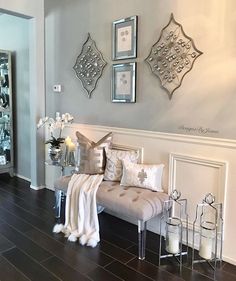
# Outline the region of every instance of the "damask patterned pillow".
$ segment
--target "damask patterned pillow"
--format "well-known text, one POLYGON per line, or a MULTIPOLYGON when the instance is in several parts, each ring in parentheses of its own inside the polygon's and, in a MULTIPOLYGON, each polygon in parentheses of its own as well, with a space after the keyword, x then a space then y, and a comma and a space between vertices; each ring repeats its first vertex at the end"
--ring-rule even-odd
POLYGON ((112 133, 109 133, 106 135, 96 143, 90 140, 82 134, 81 133, 77 131, 76 133, 78 144, 77 153, 77 157, 76 170, 78 173, 91 174, 103 174, 105 169, 105 149, 107 149, 111 146, 112 138, 112 133))
POLYGON ((139 164, 132 163, 125 160, 123 162, 123 173, 120 184, 124 186, 133 186, 145 188, 161 192, 163 191, 162 186, 162 177, 164 166, 164 164, 155 165, 139 164))
POLYGON ((126 150, 110 149, 106 149, 106 166, 104 176, 104 180, 115 181, 120 181, 121 179, 123 167, 122 162, 122 160, 126 160, 133 163, 137 163, 139 156, 139 152, 134 150, 126 150))

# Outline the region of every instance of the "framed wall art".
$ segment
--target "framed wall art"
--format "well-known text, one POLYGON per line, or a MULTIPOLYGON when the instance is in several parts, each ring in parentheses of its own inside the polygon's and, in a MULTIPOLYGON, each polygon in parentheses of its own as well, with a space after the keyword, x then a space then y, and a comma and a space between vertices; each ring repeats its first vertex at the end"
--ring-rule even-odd
POLYGON ((137 16, 133 16, 128 18, 118 20, 113 22, 112 35, 113 39, 112 54, 112 59, 115 60, 134 58, 138 57, 137 56, 137 26, 138 18, 137 16))
POLYGON ((114 64, 112 67, 112 102, 131 103, 135 103, 136 99, 136 62, 131 62, 133 63, 114 64))

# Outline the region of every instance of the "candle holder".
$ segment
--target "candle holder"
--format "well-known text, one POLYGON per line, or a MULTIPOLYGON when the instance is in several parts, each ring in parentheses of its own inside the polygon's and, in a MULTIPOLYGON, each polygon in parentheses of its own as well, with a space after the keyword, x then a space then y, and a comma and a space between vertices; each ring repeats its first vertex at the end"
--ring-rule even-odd
POLYGON ((75 168, 74 172, 77 173, 79 173, 80 167, 79 169, 81 161, 80 156, 80 145, 78 141, 77 141, 76 145, 75 156, 75 168))
POLYGON ((74 166, 75 164, 75 151, 72 151, 66 147, 64 162, 65 165, 68 166, 74 166))
POLYGON ((161 264, 161 260, 165 258, 171 257, 175 257, 179 263, 181 270, 182 266, 182 256, 187 255, 188 243, 188 226, 187 203, 187 199, 180 199, 181 193, 175 189, 171 192, 169 200, 164 201, 163 207, 163 211, 162 216, 160 222, 160 236, 159 259, 159 265, 161 264), (186 251, 183 251, 183 238, 185 238, 187 247, 186 251), (162 255, 163 251, 168 252, 162 255), (162 234, 162 230, 163 232, 164 240, 162 234))
POLYGON ((197 205, 196 212, 196 216, 193 225, 193 238, 192 261, 192 269, 195 264, 204 262, 208 263, 210 267, 214 270, 214 277, 218 262, 221 264, 222 260, 223 231, 223 211, 222 203, 215 203, 215 196, 209 192, 205 197, 202 203, 197 205), (200 250, 199 251, 197 256, 196 249, 200 250))

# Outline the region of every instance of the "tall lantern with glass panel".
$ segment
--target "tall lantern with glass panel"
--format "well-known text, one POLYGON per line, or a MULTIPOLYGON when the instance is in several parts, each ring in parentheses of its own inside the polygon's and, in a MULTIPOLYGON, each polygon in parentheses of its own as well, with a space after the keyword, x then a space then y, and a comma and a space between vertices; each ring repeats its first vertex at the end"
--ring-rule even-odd
POLYGON ((8 173, 13 177, 13 132, 12 111, 12 88, 11 65, 11 51, 0 50, 0 173, 8 173))

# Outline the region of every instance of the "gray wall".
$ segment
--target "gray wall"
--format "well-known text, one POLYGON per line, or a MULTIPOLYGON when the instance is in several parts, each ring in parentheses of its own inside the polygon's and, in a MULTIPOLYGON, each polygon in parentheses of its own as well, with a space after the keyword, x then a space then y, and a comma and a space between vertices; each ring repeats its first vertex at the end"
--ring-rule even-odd
POLYGON ((77 122, 84 123, 158 131, 172 133, 191 134, 227 138, 236 138, 235 122, 236 118, 236 84, 235 80, 236 70, 236 57, 235 53, 236 43, 236 20, 235 16, 236 2, 232 0, 219 1, 213 0, 174 0, 121 0, 117 1, 107 0, 45 0, 46 28, 46 106, 47 114, 53 115, 56 111, 69 112, 75 116, 77 122), (182 86, 175 92, 173 97, 170 101, 165 91, 160 86, 159 80, 151 74, 149 69, 144 60, 149 53, 151 47, 158 39, 162 28, 168 23, 171 12, 173 12, 176 20, 183 25, 185 33, 193 38, 196 45, 204 54, 197 59, 192 71, 185 76, 182 86), (111 27, 112 21, 138 14, 139 19, 138 48, 137 104, 117 104, 111 103, 110 95, 111 75, 111 56, 111 27), (90 100, 83 89, 72 68, 89 31, 108 64, 90 100), (62 94, 52 93, 53 84, 63 84, 64 90, 62 94))
POLYGON ((17 174, 26 178, 30 178, 30 127, 29 90, 29 31, 28 20, 17 17, 4 14, 0 16, 0 32, 1 36, 0 45, 0 49, 8 50, 13 52, 13 103, 14 113, 13 111, 14 119, 14 137, 15 159, 15 171, 17 174))

